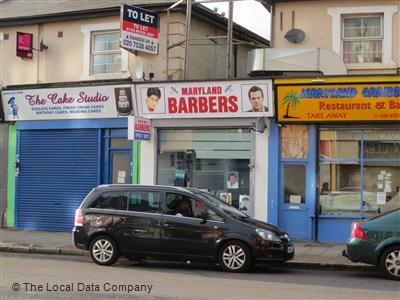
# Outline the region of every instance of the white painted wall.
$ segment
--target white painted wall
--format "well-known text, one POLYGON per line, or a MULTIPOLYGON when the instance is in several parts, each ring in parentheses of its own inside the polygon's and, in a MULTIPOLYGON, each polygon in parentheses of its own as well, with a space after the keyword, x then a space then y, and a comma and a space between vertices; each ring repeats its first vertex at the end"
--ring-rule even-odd
MULTIPOLYGON (((255 146, 255 174, 254 185, 255 183, 254 192, 254 217, 261 220, 265 221, 267 220, 268 200, 267 202, 268 188, 268 146, 269 128, 269 124, 267 124, 267 128, 266 128, 264 133, 256 133, 255 146)), ((269 121, 265 122, 269 123, 269 121)))

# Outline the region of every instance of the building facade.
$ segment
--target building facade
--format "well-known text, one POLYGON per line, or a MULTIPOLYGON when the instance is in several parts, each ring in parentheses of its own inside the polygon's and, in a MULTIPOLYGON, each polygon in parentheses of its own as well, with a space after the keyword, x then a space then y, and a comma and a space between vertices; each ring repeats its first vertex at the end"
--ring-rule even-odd
MULTIPOLYGON (((99 184, 112 183, 164 183, 157 179, 157 147, 149 151, 145 142, 132 142, 127 139, 128 117, 136 113, 136 84, 146 81, 182 80, 184 76, 185 48, 184 41, 186 29, 185 5, 178 6, 170 10, 170 17, 167 21, 167 10, 176 1, 133 1, 129 3, 156 12, 159 16, 159 51, 157 56, 140 52, 129 52, 119 47, 120 29, 120 1, 93 1, 65 2, 61 5, 55 1, 39 2, 28 10, 22 0, 2 3, 0 52, 1 60, 0 71, 1 77, 2 101, 7 122, 1 129, 6 128, 7 135, 2 135, 2 142, 7 140, 7 164, 2 150, 1 170, 7 170, 7 189, 7 226, 25 229, 56 230, 68 230, 72 228, 74 211, 90 189, 99 184), (16 56, 17 32, 22 40, 30 35, 32 43, 27 52, 31 53, 22 58, 16 56)), ((227 19, 201 6, 193 6, 192 15, 188 79, 214 80, 225 76, 226 44, 209 38, 226 34, 227 19)), ((257 46, 268 47, 268 41, 235 24, 233 32, 234 39, 240 41, 234 47, 234 76, 245 78, 247 52, 257 46)), ((256 121, 256 116, 241 116, 239 121, 235 120, 209 118, 207 122, 193 119, 189 130, 213 130, 217 127, 232 130, 244 127, 248 132, 245 141, 251 138, 250 129, 256 121)), ((166 131, 155 135, 151 143, 158 145, 161 140, 183 124, 177 117, 175 122, 159 122, 166 131)), ((177 166, 179 160, 186 160, 191 148, 177 150, 177 146, 172 146, 177 166)), ((255 151, 255 146, 251 143, 248 152, 255 151)), ((264 147, 268 143, 263 135, 264 147)), ((266 216, 265 208, 262 214, 266 216)))
POLYGON ((296 239, 342 242, 348 238, 352 221, 399 206, 399 183, 397 179, 399 170, 400 117, 399 96, 399 68, 400 64, 399 39, 400 26, 399 1, 310 1, 277 1, 272 1, 272 30, 271 39, 272 47, 297 50, 313 48, 325 48, 334 53, 345 64, 347 77, 331 77, 318 71, 307 78, 275 80, 275 93, 278 116, 271 124, 271 135, 269 148, 277 150, 269 153, 269 175, 268 220, 286 229, 296 239))

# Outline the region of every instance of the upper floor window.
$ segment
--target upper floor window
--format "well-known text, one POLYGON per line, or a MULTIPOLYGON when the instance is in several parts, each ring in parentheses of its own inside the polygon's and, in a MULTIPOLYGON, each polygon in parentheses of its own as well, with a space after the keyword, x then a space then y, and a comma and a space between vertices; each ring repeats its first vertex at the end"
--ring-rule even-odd
POLYGON ((119 47, 120 33, 119 35, 120 23, 118 22, 111 22, 107 23, 102 23, 86 24, 81 26, 81 31, 83 35, 83 64, 81 80, 113 79, 118 78, 127 78, 131 75, 128 69, 128 56, 129 52, 119 47))
POLYGON ((379 65, 385 64, 387 68, 395 68, 397 64, 393 61, 392 52, 395 34, 393 17, 398 11, 398 5, 383 5, 371 6, 365 5, 362 6, 328 7, 327 12, 332 21, 332 50, 342 57, 343 61, 347 64, 349 69, 366 68, 375 68, 379 65))
POLYGON ((367 15, 365 16, 359 16, 343 17, 342 28, 343 54, 343 59, 345 63, 381 63, 383 56, 383 49, 382 45, 383 39, 382 15, 367 15))
POLYGON ((91 63, 91 74, 96 74, 117 73, 121 72, 121 51, 119 45, 119 31, 110 31, 108 32, 96 32, 92 33, 92 40, 91 63))

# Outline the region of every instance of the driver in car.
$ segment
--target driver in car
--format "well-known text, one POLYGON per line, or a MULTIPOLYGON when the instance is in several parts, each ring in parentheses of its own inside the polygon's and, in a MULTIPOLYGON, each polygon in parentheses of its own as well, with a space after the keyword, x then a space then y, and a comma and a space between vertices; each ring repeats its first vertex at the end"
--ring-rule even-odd
POLYGON ((189 217, 191 216, 190 209, 188 201, 182 199, 178 201, 177 211, 175 215, 181 217, 189 217))

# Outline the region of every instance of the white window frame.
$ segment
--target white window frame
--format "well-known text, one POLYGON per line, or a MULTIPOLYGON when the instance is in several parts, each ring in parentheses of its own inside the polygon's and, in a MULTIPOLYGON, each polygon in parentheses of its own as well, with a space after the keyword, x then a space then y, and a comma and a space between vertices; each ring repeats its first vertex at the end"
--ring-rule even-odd
POLYGON ((91 47, 92 41, 92 33, 99 31, 111 31, 120 29, 120 22, 109 22, 107 23, 89 24, 81 26, 81 31, 84 37, 83 48, 83 73, 79 80, 87 80, 106 79, 123 78, 127 78, 131 76, 131 75, 128 69, 128 58, 129 52, 121 48, 121 73, 95 74, 91 74, 91 57, 92 51, 91 47))
POLYGON ((91 74, 95 76, 109 74, 117 74, 121 72, 111 73, 98 73, 94 74, 94 55, 98 55, 119 54, 122 55, 120 46, 114 50, 109 50, 95 51, 95 36, 98 35, 106 34, 111 33, 118 33, 118 31, 116 30, 109 30, 105 31, 99 31, 91 32, 91 59, 90 70, 91 74))
POLYGON ((331 7, 327 9, 327 13, 331 16, 332 22, 332 50, 343 58, 342 47, 342 18, 347 15, 364 14, 379 14, 383 15, 383 31, 382 49, 383 53, 382 58, 382 63, 359 63, 345 64, 348 65, 361 65, 365 66, 369 65, 373 66, 392 65, 396 66, 392 56, 393 38, 393 15, 398 11, 398 7, 394 4, 389 6, 372 6, 350 7, 331 7))
MULTIPOLYGON (((383 15, 381 14, 368 14, 364 15, 363 13, 362 15, 356 14, 358 15, 344 15, 342 16, 341 25, 341 51, 343 59, 344 61, 344 42, 348 41, 352 42, 359 41, 361 42, 366 41, 382 41, 382 46, 383 44, 384 35, 383 24, 383 15), (344 33, 345 29, 344 23, 345 19, 359 18, 363 18, 364 17, 379 17, 381 21, 380 22, 380 33, 379 37, 344 37, 344 33)), ((383 56, 384 52, 382 48, 382 50, 382 60, 383 62, 383 56)), ((381 63, 382 62, 377 62, 377 63, 381 63)))

